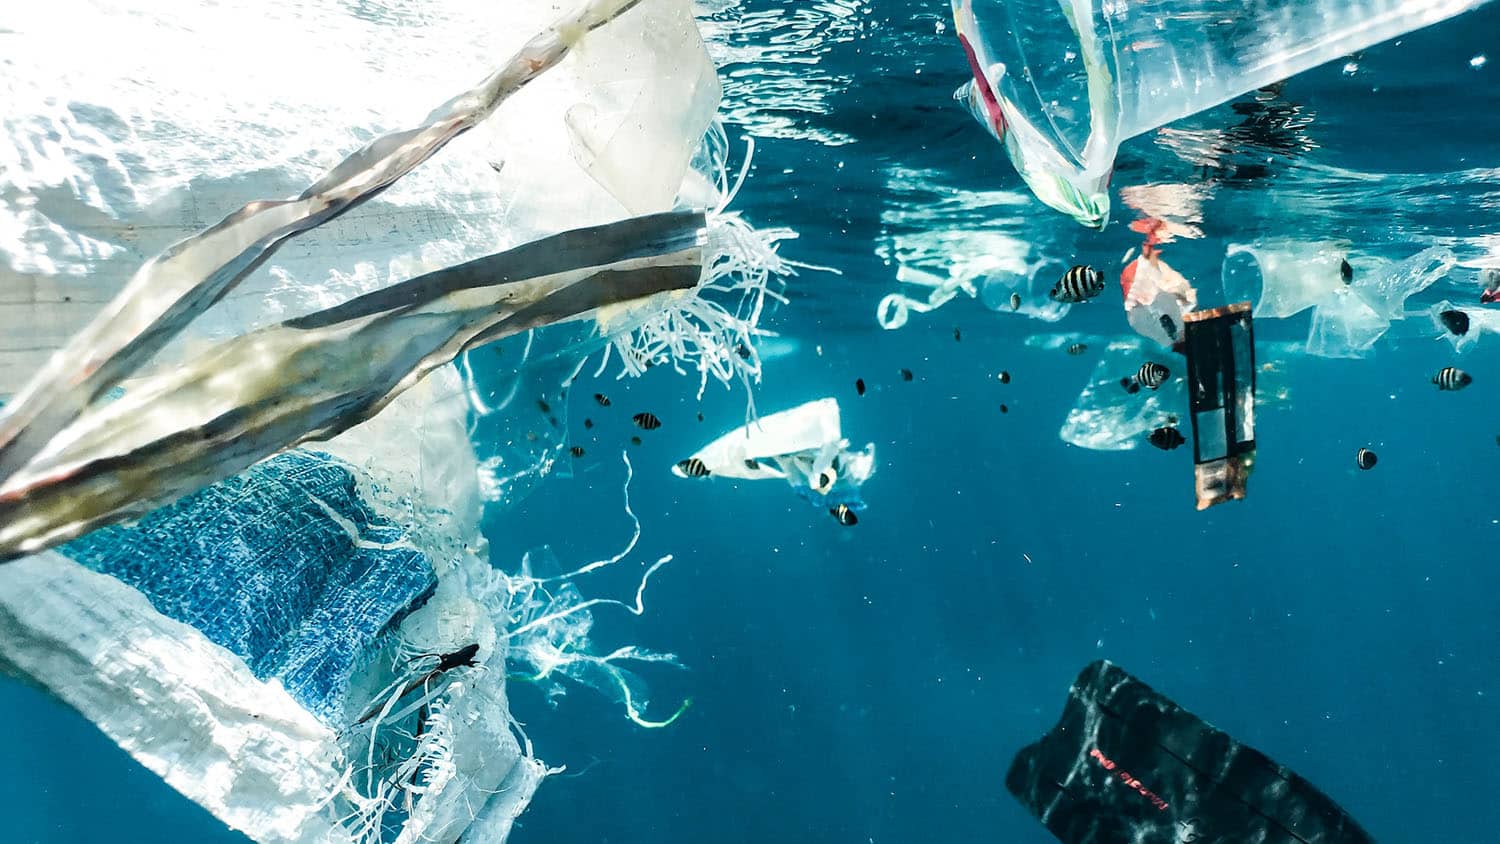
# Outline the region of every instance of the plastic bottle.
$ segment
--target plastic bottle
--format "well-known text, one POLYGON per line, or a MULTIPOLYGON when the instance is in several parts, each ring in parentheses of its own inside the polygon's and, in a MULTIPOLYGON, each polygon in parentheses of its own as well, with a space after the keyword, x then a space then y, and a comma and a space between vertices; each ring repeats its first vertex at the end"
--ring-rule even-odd
POLYGON ((956 94, 1001 141, 1019 173, 1041 201, 1091 227, 1103 228, 1109 216, 1108 185, 1117 150, 1123 141, 1318 65, 1475 8, 1485 0, 1077 0, 952 0, 957 31, 976 77, 956 94))

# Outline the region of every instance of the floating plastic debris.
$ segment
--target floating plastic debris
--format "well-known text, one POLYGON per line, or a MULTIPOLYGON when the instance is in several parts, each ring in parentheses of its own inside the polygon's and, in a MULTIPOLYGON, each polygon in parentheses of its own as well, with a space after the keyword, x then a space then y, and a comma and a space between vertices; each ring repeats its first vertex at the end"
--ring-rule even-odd
POLYGON ((1255 443, 1254 422, 1257 374, 1250 303, 1245 302, 1186 315, 1185 347, 1190 420, 1193 428, 1196 497, 1199 510, 1230 500, 1243 498, 1254 461, 1255 443))
POLYGON ((873 442, 860 451, 851 450, 841 431, 839 408, 835 398, 825 398, 762 417, 725 434, 674 465, 672 471, 681 478, 731 478, 745 480, 782 479, 815 506, 831 508, 843 504, 856 511, 865 507, 859 491, 875 470, 875 452, 873 442))
POLYGON ((1118 150, 1123 141, 1324 63, 1472 9, 1484 0, 1423 0, 1397 3, 1390 0, 1344 9, 1333 15, 1319 5, 1291 2, 1268 2, 1248 12, 1235 3, 1209 3, 1176 9, 1159 4, 1141 5, 1081 4, 1060 14, 1052 4, 1016 4, 999 0, 952 0, 956 33, 974 77, 955 93, 987 131, 1001 142, 1017 172, 1042 202, 1088 227, 1103 228, 1111 212, 1108 188, 1118 150), (1219 19, 1236 21, 1234 27, 1208 24, 1219 19), (1058 44, 1075 44, 1077 49, 1059 50, 1058 44))
POLYGON ((1325 844, 1371 844, 1372 838, 1324 793, 1292 771, 1210 725, 1112 663, 1100 660, 1085 667, 1073 684, 1057 726, 1016 755, 1006 775, 1006 789, 1063 844, 1091 844, 1102 841, 1202 842, 1223 841, 1316 841, 1325 844))

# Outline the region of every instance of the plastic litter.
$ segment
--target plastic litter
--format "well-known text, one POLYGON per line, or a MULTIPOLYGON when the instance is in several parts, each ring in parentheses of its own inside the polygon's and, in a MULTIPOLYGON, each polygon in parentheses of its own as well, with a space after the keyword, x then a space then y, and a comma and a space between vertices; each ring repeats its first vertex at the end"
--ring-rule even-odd
POLYGON ((722 435, 674 466, 672 472, 682 478, 692 477, 682 464, 695 459, 708 469, 708 476, 750 480, 783 479, 813 505, 828 508, 843 504, 856 511, 865 507, 859 490, 875 471, 875 450, 872 442, 862 450, 853 450, 841 431, 839 407, 835 398, 825 398, 762 417, 722 435))
POLYGON ((1110 662, 1101 660, 1086 666, 1071 687, 1059 721, 1051 731, 1016 755, 1006 776, 1006 789, 1063 844, 1098 844, 1128 841, 1172 842, 1319 842, 1323 844, 1369 844, 1374 840, 1328 796, 1294 772, 1222 732, 1110 662))
POLYGON ((1256 382, 1257 376, 1251 307, 1248 301, 1186 315, 1185 345, 1189 410, 1193 430, 1196 498, 1199 511, 1225 501, 1243 498, 1254 461, 1256 382))
POLYGON ((1351 284, 1336 289, 1318 305, 1314 313, 1307 345, 1308 353, 1322 357, 1345 358, 1363 357, 1395 322, 1406 318, 1405 304, 1408 298, 1424 290, 1443 277, 1456 265, 1455 255, 1445 247, 1430 247, 1403 261, 1386 263, 1360 273, 1351 284))
POLYGON ((999 138, 1018 173, 1042 202, 1091 228, 1106 225, 1110 209, 1108 186, 1118 148, 1125 140, 1326 62, 1480 6, 1483 0, 1369 0, 1337 4, 1273 0, 1248 9, 1234 0, 1171 0, 1123 5, 1087 1, 1059 6, 1044 0, 952 0, 956 29, 974 78, 956 93, 991 134, 999 138))

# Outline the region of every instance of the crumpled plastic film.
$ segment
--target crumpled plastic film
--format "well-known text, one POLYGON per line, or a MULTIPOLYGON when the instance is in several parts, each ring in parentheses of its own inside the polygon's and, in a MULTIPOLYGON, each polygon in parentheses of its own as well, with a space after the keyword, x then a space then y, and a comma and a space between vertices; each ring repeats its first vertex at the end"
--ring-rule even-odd
POLYGON ((1252 301, 1254 318, 1285 318, 1317 305, 1344 285, 1340 270, 1341 264, 1348 256, 1347 244, 1328 241, 1307 242, 1288 240, 1272 240, 1249 244, 1231 244, 1227 250, 1222 272, 1225 301, 1252 301))
POLYGON ((1485 333, 1500 334, 1500 310, 1489 308, 1457 305, 1445 299, 1434 305, 1428 312, 1431 319, 1433 328, 1437 335, 1447 339, 1457 352, 1465 352, 1471 349, 1485 333), (1461 311, 1468 319, 1468 331, 1462 335, 1454 334, 1442 319, 1441 314, 1448 311, 1461 311))
MULTIPOLYGON (((1187 395, 1183 377, 1186 371, 1184 359, 1135 337, 1111 340, 1075 335, 1040 335, 1027 338, 1026 346, 1061 351, 1074 342, 1086 342, 1090 351, 1103 347, 1103 353, 1067 415, 1058 435, 1063 441, 1079 447, 1104 451, 1126 451, 1146 446, 1149 433, 1157 427, 1172 424, 1185 425, 1187 418, 1187 395), (1120 379, 1134 374, 1147 359, 1167 365, 1172 377, 1156 391, 1142 390, 1132 395, 1121 388, 1120 379)), ((1286 404, 1292 399, 1283 361, 1302 353, 1302 343, 1258 342, 1257 353, 1265 362, 1258 366, 1256 404, 1257 410, 1286 404)))
MULTIPOLYGON (((678 235, 617 239, 638 207, 666 211, 711 116, 718 90, 684 0, 595 0, 562 20, 550 2, 454 4, 418 14, 392 7, 163 2, 141 9, 68 0, 9 16, 2 124, 0 204, 16 212, 0 238, 0 322, 15 329, 0 346, 6 372, 29 372, 66 342, 77 346, 7 403, 7 484, 38 491, 112 449, 156 448, 159 462, 120 463, 115 479, 159 488, 131 503, 161 503, 220 481, 139 523, 89 536, 68 551, 121 577, 106 577, 53 552, 0 567, 0 664, 53 690, 166 780, 233 826, 263 841, 502 840, 545 772, 512 722, 505 700, 505 658, 518 637, 478 530, 477 462, 465 436, 467 389, 443 362, 464 347, 592 310, 604 302, 703 284, 709 255, 701 210, 659 215, 678 235), (188 549, 212 558, 214 587, 180 601, 180 548, 198 533, 223 545, 188 549), (613 100, 584 71, 575 43, 628 70, 613 100), (303 639, 235 618, 238 607, 301 613, 303 639), (535 242, 551 274, 508 276, 494 261, 535 242), (603 264, 572 263, 554 236, 567 229, 587 249, 625 247, 603 264), (302 438, 336 438, 225 477, 302 438), (474 89, 475 80, 520 48, 524 51, 474 89), (263 44, 276 43, 294 62, 269 59, 263 44), (234 565, 255 561, 257 576, 234 577, 234 565), (235 403, 262 386, 273 401, 235 403), (622 13, 630 33, 599 25, 622 13), (99 58, 83 65, 67 60, 82 48, 99 58), (215 382, 214 364, 237 365, 215 382)), ((47 511, 42 497, 19 494, 25 519, 47 511)), ((95 522, 79 515, 54 541, 95 522)), ((84 493, 55 501, 108 503, 84 493)))
POLYGON ((746 480, 782 479, 814 506, 831 507, 842 504, 858 510, 865 506, 859 491, 875 470, 875 450, 872 442, 862 450, 853 450, 841 431, 840 414, 836 398, 825 398, 762 417, 726 433, 674 465, 672 473, 685 478, 694 477, 683 465, 696 459, 708 473, 707 477, 722 477, 746 480))
POLYGON ((1058 436, 1065 442, 1090 450, 1118 451, 1135 449, 1146 443, 1146 436, 1150 431, 1186 418, 1186 391, 1183 378, 1185 368, 1181 357, 1167 354, 1134 338, 1109 343, 1064 421, 1058 436), (1133 375, 1148 358, 1165 364, 1171 372, 1170 379, 1155 391, 1145 390, 1130 395, 1121 385, 1121 379, 1133 375))
POLYGON ((1336 289, 1316 307, 1307 344, 1307 353, 1323 357, 1354 358, 1365 356, 1389 329, 1391 323, 1406 318, 1405 304, 1407 299, 1425 289, 1447 274, 1456 264, 1456 257, 1446 247, 1430 247, 1402 261, 1382 263, 1357 275, 1351 284, 1336 289))

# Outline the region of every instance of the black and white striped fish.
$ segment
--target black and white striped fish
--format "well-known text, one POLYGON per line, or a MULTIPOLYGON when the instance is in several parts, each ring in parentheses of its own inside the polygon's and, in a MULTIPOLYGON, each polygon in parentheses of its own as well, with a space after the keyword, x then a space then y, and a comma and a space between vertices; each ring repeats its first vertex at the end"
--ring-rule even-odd
POLYGON ((829 513, 843 526, 855 526, 858 522, 858 518, 855 512, 846 505, 841 503, 836 506, 829 509, 829 513))
POLYGON ((571 455, 576 458, 584 457, 585 450, 583 447, 574 445, 569 450, 571 455))
POLYGON ((1340 266, 1340 277, 1345 284, 1352 284, 1354 273, 1352 265, 1345 259, 1341 259, 1340 266))
POLYGON ((1066 303, 1080 303, 1096 297, 1102 293, 1105 285, 1103 273, 1089 266, 1078 265, 1069 269, 1053 287, 1049 295, 1055 301, 1066 303))
POLYGON ((653 414, 648 412, 636 413, 632 418, 633 422, 640 428, 644 430, 654 430, 662 426, 661 420, 653 414))
POLYGON ((1376 465, 1378 459, 1376 454, 1369 449, 1363 447, 1357 450, 1356 457, 1356 462, 1359 469, 1364 470, 1368 470, 1372 468, 1376 465))
POLYGON ((1173 450, 1185 444, 1186 440, 1178 428, 1174 424, 1154 429, 1148 436, 1149 443, 1160 450, 1173 450))
POLYGON ((1138 393, 1142 385, 1154 391, 1160 387, 1170 376, 1170 370, 1165 366, 1156 362, 1148 361, 1142 365, 1134 376, 1121 379, 1121 386, 1129 393, 1138 393))
POLYGON ((1440 370, 1431 380, 1441 391, 1455 391, 1460 390, 1470 385, 1473 379, 1469 374, 1451 366, 1440 370))
POLYGON ((595 400, 600 406, 607 407, 611 406, 611 401, 608 397, 601 393, 597 393, 593 395, 595 400))
POLYGON ((1454 335, 1463 336, 1467 334, 1470 328, 1470 318, 1466 312, 1455 309, 1451 309, 1440 312, 1439 317, 1444 327, 1454 335))
POLYGON ((1066 351, 1068 355, 1076 356, 1084 354, 1088 348, 1087 344, 1083 343, 1074 343, 1067 347, 1066 351))
POLYGON ((708 476, 711 473, 709 469, 700 458, 692 457, 676 463, 676 468, 679 470, 681 475, 690 478, 700 478, 708 476))

